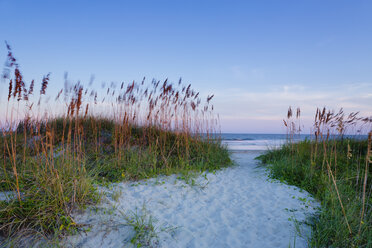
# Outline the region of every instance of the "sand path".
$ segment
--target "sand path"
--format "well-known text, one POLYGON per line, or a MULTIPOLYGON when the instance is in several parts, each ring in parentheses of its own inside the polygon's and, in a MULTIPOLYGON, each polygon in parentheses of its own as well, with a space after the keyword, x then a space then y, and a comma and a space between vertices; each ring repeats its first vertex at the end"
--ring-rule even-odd
MULTIPOLYGON (((68 238, 66 242, 66 246, 83 247, 132 247, 131 241, 135 234, 133 227, 128 225, 124 216, 133 216, 133 212, 140 216, 152 216, 155 220, 154 225, 157 229, 158 238, 152 238, 148 244, 153 247, 260 247, 306 247, 306 239, 297 235, 295 229, 294 217, 300 222, 304 221, 307 215, 315 212, 314 208, 318 206, 306 192, 302 192, 297 188, 269 180, 263 168, 257 168, 257 162, 253 159, 260 153, 256 152, 242 152, 231 155, 238 165, 217 172, 198 177, 195 182, 196 186, 191 186, 173 176, 165 177, 143 181, 134 185, 130 183, 121 183, 115 184, 109 189, 101 189, 105 195, 102 203, 98 208, 94 207, 75 217, 78 222, 91 225, 90 230, 68 238)), ((301 224, 302 235, 308 236, 310 231, 309 225, 301 224)))

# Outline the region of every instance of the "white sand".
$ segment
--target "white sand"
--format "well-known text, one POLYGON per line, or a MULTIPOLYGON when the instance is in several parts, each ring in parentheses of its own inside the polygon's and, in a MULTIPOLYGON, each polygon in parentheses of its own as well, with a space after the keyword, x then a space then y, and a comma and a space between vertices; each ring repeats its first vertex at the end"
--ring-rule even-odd
MULTIPOLYGON (((305 238, 300 237, 296 234, 294 221, 289 220, 294 217, 300 222, 304 221, 308 214, 314 213, 314 207, 319 207, 306 192, 302 192, 297 188, 269 180, 263 168, 256 168, 257 163, 254 159, 258 152, 234 153, 232 158, 237 162, 238 166, 207 174, 207 181, 203 176, 196 179, 198 186, 190 186, 173 176, 143 181, 134 185, 130 183, 117 183, 110 189, 100 189, 105 192, 103 203, 97 208, 93 208, 75 216, 77 222, 91 225, 90 231, 81 233, 66 239, 65 246, 84 247, 132 247, 130 241, 134 236, 133 227, 127 225, 122 213, 128 214, 132 211, 142 214, 141 209, 145 206, 149 214, 158 220, 154 225, 158 227, 158 240, 152 239, 151 243, 153 247, 273 247, 294 247, 307 247, 305 238)), ((300 225, 303 235, 309 235, 310 227, 304 224, 300 225)))

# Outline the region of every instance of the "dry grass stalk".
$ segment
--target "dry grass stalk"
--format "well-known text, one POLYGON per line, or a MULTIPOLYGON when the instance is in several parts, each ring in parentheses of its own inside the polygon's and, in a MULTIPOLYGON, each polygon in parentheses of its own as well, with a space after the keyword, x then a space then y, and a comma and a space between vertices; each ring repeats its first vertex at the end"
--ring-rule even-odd
POLYGON ((358 234, 359 236, 360 234, 363 222, 365 209, 366 191, 367 182, 369 167, 370 163, 372 163, 372 130, 368 135, 368 145, 366 157, 365 161, 365 165, 364 180, 363 185, 362 204, 362 209, 361 214, 359 227, 358 234))

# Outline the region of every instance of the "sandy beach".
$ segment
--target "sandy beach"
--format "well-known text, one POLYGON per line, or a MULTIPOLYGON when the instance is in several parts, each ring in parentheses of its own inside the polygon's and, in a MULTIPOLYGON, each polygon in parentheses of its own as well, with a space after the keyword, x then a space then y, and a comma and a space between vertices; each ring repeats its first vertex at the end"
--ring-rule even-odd
POLYGON ((253 159, 261 153, 257 151, 233 152, 232 157, 236 163, 235 166, 212 173, 207 173, 194 179, 194 183, 186 184, 184 180, 177 179, 177 176, 162 177, 134 183, 127 182, 114 184, 106 188, 99 188, 104 198, 99 206, 89 208, 82 213, 75 214, 76 221, 87 225, 88 232, 81 232, 64 240, 64 244, 69 247, 133 247, 135 233, 133 225, 127 225, 129 221, 142 216, 144 220, 151 218, 156 234, 152 237, 148 237, 147 243, 149 247, 275 247, 307 247, 306 239, 310 234, 310 227, 303 223, 309 215, 315 212, 319 205, 305 192, 295 187, 270 180, 263 167, 257 167, 258 162, 253 159), (301 231, 301 237, 297 231, 299 227, 301 231))

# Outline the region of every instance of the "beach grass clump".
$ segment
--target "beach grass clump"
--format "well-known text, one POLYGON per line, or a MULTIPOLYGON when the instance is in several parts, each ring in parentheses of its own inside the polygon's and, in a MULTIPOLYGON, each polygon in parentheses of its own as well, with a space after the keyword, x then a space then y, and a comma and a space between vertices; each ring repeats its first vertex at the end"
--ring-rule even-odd
MULTIPOLYGON (((281 180, 306 190, 321 202, 321 210, 312 219, 312 236, 309 243, 310 247, 372 247, 372 187, 371 169, 372 151, 371 147, 372 139, 372 132, 367 136, 360 135, 346 136, 345 130, 353 128, 360 124, 365 130, 370 130, 371 118, 359 118, 354 112, 344 118, 342 109, 337 113, 324 110, 317 110, 314 126, 314 136, 304 141, 294 142, 293 137, 297 136, 298 127, 288 131, 290 139, 284 146, 276 150, 271 150, 258 158, 268 167, 270 177, 281 180)), ((286 120, 286 124, 295 122, 286 120)))
POLYGON ((157 219, 154 218, 148 211, 144 205, 141 209, 136 209, 136 211, 130 212, 127 214, 121 211, 120 212, 126 222, 126 224, 132 227, 134 231, 134 234, 130 241, 135 247, 159 247, 159 234, 162 232, 171 232, 175 230, 175 227, 166 227, 159 224, 157 219))
POLYGON ((87 176, 85 171, 81 171, 73 167, 72 160, 55 159, 52 166, 55 168, 50 168, 51 165, 36 159, 27 158, 26 168, 20 168, 17 170, 21 173, 18 178, 19 182, 18 186, 10 184, 15 180, 9 177, 6 182, 9 182, 8 190, 19 190, 20 198, 15 197, 6 201, 0 201, 0 220, 2 233, 6 236, 10 236, 24 229, 35 230, 47 233, 51 233, 57 231, 67 231, 77 225, 71 216, 72 211, 77 207, 81 207, 98 199, 93 187, 91 178, 87 176))
POLYGON ((123 179, 130 180, 137 180, 150 178, 160 174, 167 175, 181 173, 211 171, 219 169, 223 166, 230 165, 231 163, 227 149, 223 147, 216 141, 211 141, 190 137, 185 137, 181 134, 167 133, 160 133, 166 137, 157 136, 165 139, 163 144, 159 144, 158 141, 152 142, 144 139, 140 145, 135 143, 128 147, 123 147, 121 153, 122 155, 118 158, 117 154, 113 153, 114 147, 111 143, 101 150, 98 154, 90 154, 86 168, 93 174, 98 176, 94 177, 101 182, 108 181, 113 182, 122 181, 123 179))
POLYGON ((218 118, 213 114, 212 96, 207 96, 203 102, 200 94, 192 89, 190 85, 183 85, 181 80, 176 84, 154 80, 148 85, 143 81, 139 83, 101 85, 102 89, 98 90, 91 85, 87 87, 80 83, 71 84, 66 75, 64 88, 59 91, 52 102, 46 93, 51 75, 45 75, 41 81, 40 91, 36 93, 37 84, 33 81, 26 83, 10 48, 7 44, 8 52, 7 62, 3 74, 3 80, 9 84, 6 106, 5 120, 1 123, 0 148, 1 165, 0 174, 0 192, 7 192, 12 196, 0 202, 0 234, 6 237, 11 237, 26 230, 45 235, 57 233, 61 235, 76 230, 80 225, 73 220, 73 212, 77 209, 96 202, 99 200, 95 184, 144 179, 163 174, 198 172, 218 169, 231 163, 226 147, 222 146, 218 132, 218 118))

